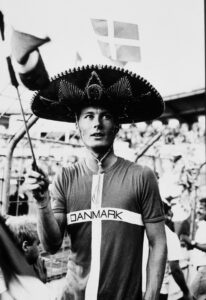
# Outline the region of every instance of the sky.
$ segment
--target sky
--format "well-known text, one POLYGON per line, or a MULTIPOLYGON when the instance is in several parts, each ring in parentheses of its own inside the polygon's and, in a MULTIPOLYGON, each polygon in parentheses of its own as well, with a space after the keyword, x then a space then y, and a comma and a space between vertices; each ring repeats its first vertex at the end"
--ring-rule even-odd
MULTIPOLYGON (((10 52, 9 42, 11 26, 20 31, 42 37, 49 36, 52 41, 39 49, 50 76, 60 73, 77 65, 76 52, 80 53, 81 61, 77 64, 111 64, 111 60, 103 56, 100 50, 96 35, 91 24, 91 19, 111 20, 137 24, 139 35, 138 46, 140 50, 140 60, 136 62, 128 62, 124 67, 147 79, 160 93, 164 97, 184 93, 189 93, 204 88, 205 80, 204 21, 204 0, 198 0, 114 0, 83 0, 52 0, 1 0, 6 26, 6 42, 0 42, 0 112, 18 109, 15 89, 10 86, 5 58, 10 52)), ((33 93, 24 88, 20 87, 25 109, 29 111, 31 98, 33 93)))

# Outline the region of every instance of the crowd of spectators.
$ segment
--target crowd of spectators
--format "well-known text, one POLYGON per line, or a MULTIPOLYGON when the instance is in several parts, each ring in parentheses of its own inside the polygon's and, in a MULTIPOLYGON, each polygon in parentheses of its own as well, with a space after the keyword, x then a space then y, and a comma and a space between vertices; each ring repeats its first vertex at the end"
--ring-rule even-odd
MULTIPOLYGON (((195 156, 194 147, 201 147, 205 142, 205 117, 201 116, 198 121, 192 124, 182 123, 176 119, 170 119, 165 125, 161 120, 156 120, 150 123, 143 122, 129 125, 126 124, 121 126, 116 139, 116 148, 119 154, 119 149, 121 149, 120 154, 130 159, 135 160, 139 152, 154 138, 159 135, 156 141, 145 154, 164 160, 165 156, 161 157, 161 149, 165 146, 173 146, 172 150, 170 151, 171 157, 167 154, 166 157, 171 163, 174 159, 175 154, 173 151, 175 145, 177 149, 181 145, 187 145, 187 154, 195 156), (127 152, 133 154, 127 156, 127 152)), ((58 143, 58 140, 48 143, 38 139, 32 141, 39 165, 48 173, 52 179, 57 170, 63 165, 67 165, 76 161, 83 155, 83 148, 77 130, 72 130, 66 135, 67 139, 63 142, 58 143)), ((22 176, 31 161, 31 154, 27 140, 22 140, 17 146, 15 150, 12 168, 12 177, 22 176)), ((0 158, 3 163, 10 138, 5 129, 0 131, 0 158)), ((165 169, 169 165, 165 163, 165 169)))

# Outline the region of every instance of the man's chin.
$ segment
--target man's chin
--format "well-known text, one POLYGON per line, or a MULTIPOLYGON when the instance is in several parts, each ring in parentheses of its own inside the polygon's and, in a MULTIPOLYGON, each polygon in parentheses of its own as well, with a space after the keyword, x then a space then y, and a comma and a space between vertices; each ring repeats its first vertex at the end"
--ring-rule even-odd
POLYGON ((94 144, 89 147, 92 151, 99 153, 104 153, 113 145, 111 144, 102 144, 98 143, 100 144, 94 144))

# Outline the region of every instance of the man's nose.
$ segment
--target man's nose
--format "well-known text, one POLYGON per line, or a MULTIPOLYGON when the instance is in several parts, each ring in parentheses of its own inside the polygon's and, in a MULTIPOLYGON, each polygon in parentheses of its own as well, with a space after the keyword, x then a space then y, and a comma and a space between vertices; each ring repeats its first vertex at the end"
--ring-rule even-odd
POLYGON ((95 116, 95 118, 93 120, 93 124, 95 128, 98 127, 98 128, 102 126, 102 122, 100 117, 99 116, 95 116))

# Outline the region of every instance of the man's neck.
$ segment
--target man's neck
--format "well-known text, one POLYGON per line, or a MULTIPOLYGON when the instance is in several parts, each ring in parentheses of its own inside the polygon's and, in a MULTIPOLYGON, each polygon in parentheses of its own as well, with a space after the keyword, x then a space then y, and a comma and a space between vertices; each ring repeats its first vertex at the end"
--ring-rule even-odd
POLYGON ((101 153, 101 154, 87 149, 86 152, 86 156, 85 158, 87 166, 94 172, 98 172, 100 167, 98 163, 101 163, 101 172, 103 172, 107 170, 109 168, 116 162, 117 158, 114 153, 113 148, 109 149, 105 150, 107 151, 101 153))

